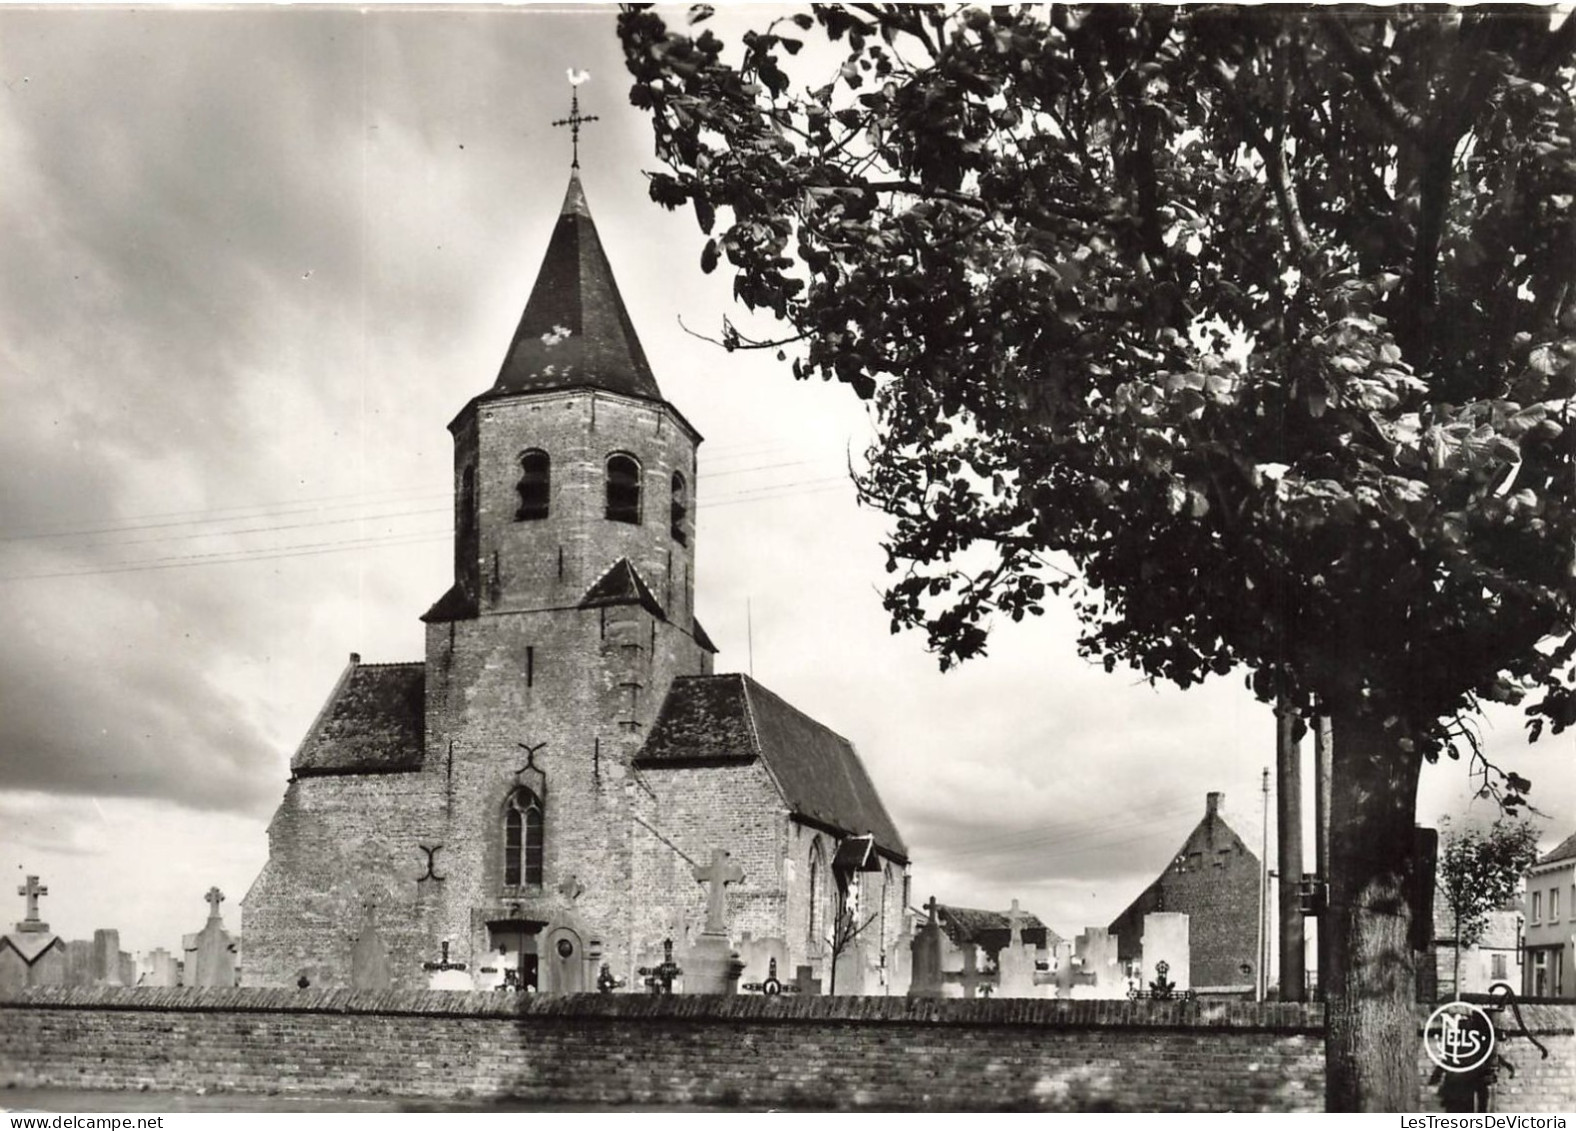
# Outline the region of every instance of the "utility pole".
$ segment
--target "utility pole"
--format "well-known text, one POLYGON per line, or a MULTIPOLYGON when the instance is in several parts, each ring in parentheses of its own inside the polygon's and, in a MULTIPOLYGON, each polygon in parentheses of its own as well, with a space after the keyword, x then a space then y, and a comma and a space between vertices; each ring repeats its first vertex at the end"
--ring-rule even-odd
POLYGON ((1333 939, 1333 917, 1329 909, 1327 895, 1330 876, 1329 829, 1331 790, 1332 728, 1329 715, 1316 715, 1314 740, 1315 762, 1315 870, 1326 894, 1321 903, 1320 913, 1316 921, 1317 937, 1316 959, 1320 1000, 1327 999, 1327 978, 1330 967, 1330 945, 1333 939))
POLYGON ((1266 766, 1262 775, 1262 808, 1261 869, 1259 886, 1258 941, 1256 963, 1255 1000, 1262 1001, 1266 997, 1268 984, 1268 952, 1266 922, 1267 913, 1266 898, 1268 883, 1268 819, 1270 771, 1266 766))
POLYGON ((1302 874, 1302 846, 1300 744, 1297 729, 1301 721, 1296 710, 1283 698, 1277 706, 1277 759, 1278 905, 1279 917, 1280 1001, 1301 1001, 1306 999, 1306 954, 1303 918, 1298 889, 1302 874))

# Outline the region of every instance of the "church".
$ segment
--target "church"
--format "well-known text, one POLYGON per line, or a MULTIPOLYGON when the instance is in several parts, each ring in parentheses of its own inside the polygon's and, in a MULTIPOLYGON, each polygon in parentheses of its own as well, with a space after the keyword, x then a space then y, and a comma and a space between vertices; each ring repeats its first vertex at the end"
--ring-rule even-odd
POLYGON ((575 163, 540 272, 495 381, 453 418, 453 585, 425 612, 425 658, 412 663, 366 664, 353 654, 293 757, 286 793, 268 828, 269 858, 244 899, 243 984, 327 988, 359 984, 356 950, 375 938, 388 986, 425 988, 432 964, 463 965, 476 982, 565 994, 614 985, 643 990, 640 971, 662 962, 670 938, 677 962, 706 919, 709 871, 726 851, 725 930, 757 981, 774 959, 785 982, 802 966, 829 984, 836 953, 838 992, 889 993, 887 970, 907 951, 908 859, 906 847, 851 743, 745 675, 714 672, 715 647, 694 614, 698 432, 661 391, 613 279, 575 163), (832 943, 840 917, 862 929, 850 945, 832 943))

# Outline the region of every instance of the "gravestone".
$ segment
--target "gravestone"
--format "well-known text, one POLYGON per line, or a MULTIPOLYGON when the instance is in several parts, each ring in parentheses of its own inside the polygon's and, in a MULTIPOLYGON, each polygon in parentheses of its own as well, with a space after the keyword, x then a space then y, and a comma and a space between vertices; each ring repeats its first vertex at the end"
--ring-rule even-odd
POLYGON ((915 936, 911 946, 911 975, 907 996, 915 998, 939 998, 944 996, 944 983, 942 973, 943 937, 937 917, 937 902, 933 895, 925 906, 928 913, 927 921, 915 936))
POLYGON ((546 932, 539 956, 540 970, 544 977, 542 985, 547 992, 566 994, 587 992, 587 951, 581 934, 570 925, 561 924, 546 932))
POLYGON ((441 955, 438 961, 423 962, 423 968, 428 974, 428 988, 432 990, 464 992, 469 992, 476 988, 472 974, 468 970, 467 963, 450 958, 451 939, 444 939, 441 943, 441 955))
POLYGON ((796 977, 793 986, 793 992, 802 996, 819 996, 822 991, 822 980, 814 976, 812 967, 808 965, 799 965, 796 969, 796 977))
POLYGON ((49 929, 49 925, 41 920, 38 913, 38 898, 48 894, 48 889, 40 884, 37 876, 28 876, 17 893, 25 898, 24 918, 16 923, 14 930, 0 937, 0 989, 14 990, 33 985, 60 985, 66 982, 66 944, 49 929))
POLYGON ((202 929, 191 940, 192 944, 185 956, 186 984, 199 987, 233 987, 237 984, 235 954, 236 944, 224 927, 219 907, 225 897, 217 887, 211 887, 204 897, 210 908, 208 920, 202 929))
POLYGON ((94 984, 95 950, 94 941, 83 939, 66 942, 65 984, 72 986, 88 986, 94 984))
POLYGON ((1077 957, 1079 961, 1079 977, 1075 979, 1071 996, 1078 998, 1113 999, 1125 997, 1127 988, 1123 969, 1118 959, 1118 940, 1104 927, 1088 927, 1077 939, 1077 957))
POLYGON ((911 924, 905 923, 904 929, 885 956, 886 968, 885 993, 890 996, 906 996, 911 985, 912 973, 912 946, 914 937, 911 924))
POLYGON ((93 949, 93 979, 95 983, 109 985, 125 985, 121 975, 120 953, 118 930, 112 929, 99 929, 94 932, 93 949))
POLYGON ((755 939, 745 932, 738 948, 739 957, 744 964, 741 978, 743 982, 764 983, 770 975, 770 971, 773 961, 779 971, 789 970, 789 958, 786 940, 779 937, 755 939))
POLYGON ((962 988, 962 996, 966 999, 973 999, 978 996, 990 996, 995 992, 996 984, 994 974, 978 969, 978 948, 972 944, 968 944, 961 948, 962 969, 958 971, 943 971, 942 978, 946 983, 958 985, 962 988))
POLYGON ((870 970, 869 947, 861 937, 846 942, 834 961, 833 993, 838 996, 862 996, 867 993, 870 970))
POLYGON ((139 986, 162 988, 174 987, 180 985, 180 964, 166 948, 156 948, 144 955, 141 973, 138 980, 139 986))
POLYGON ((364 903, 362 924, 351 953, 351 986, 353 990, 380 991, 389 989, 392 983, 388 950, 376 923, 375 902, 364 903))
POLYGON ((725 888, 728 883, 738 884, 744 879, 744 872, 731 861, 726 850, 713 850, 710 865, 694 867, 694 878, 708 887, 707 914, 705 929, 690 947, 683 959, 685 993, 708 994, 734 994, 744 965, 731 949, 725 918, 725 888))
POLYGON ((1158 962, 1168 963, 1167 979, 1173 986, 1173 992, 1180 993, 1190 989, 1189 915, 1177 912, 1154 912, 1145 915, 1142 942, 1142 979, 1145 984, 1154 979, 1158 962))
POLYGON ((1035 966, 1034 951, 1022 940, 1022 927, 1023 917, 1015 898, 1008 915, 1009 939, 998 955, 998 996, 1018 998, 1038 996, 1035 980, 1035 966))

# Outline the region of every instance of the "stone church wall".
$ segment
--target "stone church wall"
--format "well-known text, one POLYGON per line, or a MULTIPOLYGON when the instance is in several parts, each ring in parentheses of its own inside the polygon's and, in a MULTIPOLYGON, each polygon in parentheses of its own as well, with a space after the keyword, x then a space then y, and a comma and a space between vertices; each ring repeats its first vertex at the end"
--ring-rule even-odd
MULTIPOLYGON (((32 989, 0 1002, 0 1086, 222 1091, 245 1093, 391 1095, 474 1101, 503 1096, 571 1106, 616 1104, 953 1110, 1316 1111, 1323 1107, 1322 1007, 1289 1004, 1008 1001, 917 1002, 901 999, 616 996, 561 998, 482 994, 100 989, 32 989)), ((1528 1006, 1523 1014, 1552 1053, 1543 1061, 1524 1039, 1505 1043, 1517 1073, 1503 1077, 1497 1100, 1501 1111, 1566 1113, 1576 1106, 1576 1006, 1528 1006)), ((1441 1110, 1425 1082, 1418 1109, 1441 1110)))
POLYGON ((684 919, 692 935, 705 927, 706 889, 693 879, 693 864, 709 864, 713 850, 726 850, 745 875, 743 882, 727 887, 727 926, 735 942, 747 931, 755 938, 784 937, 789 895, 783 883, 788 817, 764 769, 758 762, 745 765, 649 768, 641 771, 641 779, 650 790, 655 804, 636 831, 643 858, 636 875, 635 902, 642 909, 637 916, 647 944, 659 946, 676 913, 684 919))
MULTIPOLYGON (((401 973, 395 984, 417 987, 426 984, 419 963, 431 956, 425 941, 432 885, 417 882, 426 868, 417 845, 440 843, 441 797, 432 793, 430 779, 420 773, 306 777, 291 782, 269 828, 270 858, 243 901, 242 978, 247 986, 294 986, 303 975, 316 987, 349 986, 351 951, 363 921, 365 902, 373 901, 380 932, 389 946, 391 967, 401 973)), ((435 862, 440 875, 444 865, 441 852, 435 862)))

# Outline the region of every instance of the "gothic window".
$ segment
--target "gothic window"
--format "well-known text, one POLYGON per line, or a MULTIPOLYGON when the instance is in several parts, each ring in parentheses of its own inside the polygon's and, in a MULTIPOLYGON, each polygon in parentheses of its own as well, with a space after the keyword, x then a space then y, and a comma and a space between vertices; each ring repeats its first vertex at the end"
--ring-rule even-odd
POLYGON ((824 941, 825 925, 823 903, 826 897, 824 872, 825 866, 820 837, 816 837, 811 843, 808 860, 809 911, 808 916, 808 942, 812 953, 818 952, 824 941))
POLYGON ((522 454, 520 458, 521 476, 517 484, 519 503, 516 516, 517 520, 534 520, 548 518, 550 506, 550 458, 545 451, 534 449, 522 454))
POLYGON ((606 519, 638 525, 641 521, 641 469, 639 464, 631 455, 616 453, 608 457, 606 464, 606 519))
POLYGON ((675 471, 672 476, 671 485, 671 537, 681 545, 687 544, 686 522, 688 509, 686 483, 681 473, 675 471))
POLYGON ((504 884, 511 887, 541 885, 543 873, 544 826, 542 805, 536 794, 526 788, 516 789, 510 799, 505 812, 504 861, 504 884))

